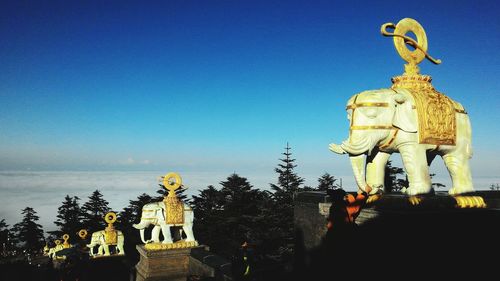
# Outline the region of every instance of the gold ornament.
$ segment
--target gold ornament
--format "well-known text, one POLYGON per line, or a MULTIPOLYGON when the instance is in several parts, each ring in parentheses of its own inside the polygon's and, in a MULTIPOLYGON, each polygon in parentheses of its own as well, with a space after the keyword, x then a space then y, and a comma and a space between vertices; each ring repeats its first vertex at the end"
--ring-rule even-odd
POLYGON ((64 234, 62 237, 64 241, 62 245, 63 245, 63 248, 70 248, 70 243, 69 245, 68 241, 70 237, 68 234, 64 234))
POLYGON ((85 239, 88 234, 87 230, 86 229, 82 229, 78 232, 78 235, 81 239, 85 239))
POLYGON ((419 64, 425 57, 435 64, 440 64, 441 60, 432 58, 427 52, 428 46, 427 37, 424 29, 416 20, 409 18, 404 18, 395 25, 392 23, 387 23, 382 25, 381 30, 382 35, 394 37, 393 40, 397 51, 402 58, 409 63, 410 68, 409 70, 418 70, 417 64, 419 64), (413 33, 417 36, 417 41, 406 35, 409 31, 413 33), (412 51, 406 47, 406 43, 416 49, 412 51), (395 29, 393 33, 388 32, 387 28, 395 29))
POLYGON ((177 242, 165 244, 161 243, 149 243, 144 245, 145 249, 155 251, 163 250, 180 249, 189 248, 193 247, 198 246, 198 242, 196 241, 187 242, 183 241, 177 241, 177 242))
POLYGON ((116 245, 117 243, 117 238, 118 234, 113 225, 117 218, 116 214, 114 212, 110 212, 105 215, 105 220, 108 224, 108 225, 105 229, 104 236, 105 234, 105 242, 109 245, 116 245))
POLYGON ((391 78, 392 84, 391 89, 397 92, 398 89, 407 89, 413 98, 418 119, 419 143, 437 145, 455 145, 456 141, 456 113, 467 114, 464 109, 445 95, 436 90, 431 83, 433 77, 419 74, 418 64, 426 58, 435 64, 440 64, 441 60, 432 58, 427 52, 428 46, 427 37, 424 29, 416 20, 409 18, 404 18, 397 23, 399 24, 388 23, 381 25, 381 35, 393 37, 395 47, 400 56, 407 62, 404 74, 391 78), (416 41, 405 34, 412 31, 417 37, 416 41), (387 31, 388 27, 394 29, 393 34, 387 31), (406 45, 412 46, 414 50, 409 50, 406 45))
POLYGON ((184 224, 184 206, 182 202, 177 198, 175 191, 182 186, 182 180, 179 174, 171 172, 167 174, 163 177, 163 184, 165 188, 169 191, 168 195, 165 197, 163 201, 166 207, 166 224, 184 224))

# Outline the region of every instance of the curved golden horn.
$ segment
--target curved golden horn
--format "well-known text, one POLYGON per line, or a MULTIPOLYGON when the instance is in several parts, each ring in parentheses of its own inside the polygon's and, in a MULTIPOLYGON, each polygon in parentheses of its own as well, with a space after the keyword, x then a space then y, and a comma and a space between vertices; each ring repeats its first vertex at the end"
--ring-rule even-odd
POLYGON ((422 48, 413 38, 403 35, 387 32, 387 28, 395 29, 396 25, 393 23, 386 23, 381 26, 381 33, 383 36, 390 37, 399 37, 404 39, 405 43, 423 52, 426 58, 430 61, 436 65, 441 63, 442 62, 440 59, 436 59, 429 55, 427 51, 422 48))

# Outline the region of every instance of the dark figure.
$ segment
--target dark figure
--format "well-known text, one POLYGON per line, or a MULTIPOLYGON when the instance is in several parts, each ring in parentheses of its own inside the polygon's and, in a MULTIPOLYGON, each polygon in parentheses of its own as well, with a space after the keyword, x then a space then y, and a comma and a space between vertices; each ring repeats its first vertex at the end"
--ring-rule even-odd
POLYGON ((340 188, 326 192, 330 197, 332 202, 326 224, 327 232, 320 246, 312 252, 310 264, 311 270, 305 270, 311 280, 332 280, 337 277, 339 278, 347 272, 359 272, 359 268, 363 263, 362 259, 365 243, 358 231, 358 227, 355 222, 356 217, 358 216, 368 196, 364 193, 360 193, 355 196, 346 192, 340 188))
POLYGON ((233 276, 234 280, 253 280, 253 273, 255 261, 255 256, 254 251, 249 245, 246 240, 242 242, 241 246, 238 251, 233 258, 232 264, 232 268, 233 276))

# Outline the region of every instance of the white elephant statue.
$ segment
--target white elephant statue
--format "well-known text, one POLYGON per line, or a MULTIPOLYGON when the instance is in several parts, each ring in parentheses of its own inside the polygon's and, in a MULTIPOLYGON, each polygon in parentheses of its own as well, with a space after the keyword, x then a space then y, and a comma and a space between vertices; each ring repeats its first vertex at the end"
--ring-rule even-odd
MULTIPOLYGON (((350 158, 355 179, 359 189, 372 194, 384 190, 385 167, 390 155, 394 152, 400 152, 408 178, 409 186, 404 192, 409 195, 425 194, 432 191, 429 170, 429 166, 436 155, 441 156, 450 174, 453 186, 449 191, 450 196, 474 191, 469 163, 472 154, 471 139, 471 127, 469 118, 461 104, 449 99, 452 109, 447 109, 450 116, 454 116, 455 126, 450 122, 437 125, 443 127, 449 127, 456 132, 454 144, 440 145, 422 143, 419 138, 420 121, 416 110, 417 106, 421 106, 431 114, 435 114, 430 108, 429 104, 417 105, 415 99, 410 90, 402 88, 365 91, 351 97, 347 104, 348 118, 350 122, 350 133, 348 139, 341 144, 330 144, 330 150, 339 154, 347 153, 350 158)), ((439 116, 427 122, 442 122, 439 116)))
POLYGON ((151 242, 160 243, 159 235, 161 229, 164 239, 162 242, 164 244, 173 243, 172 236, 171 237, 170 227, 175 226, 181 226, 186 236, 186 242, 191 242, 196 241, 192 230, 193 226, 194 214, 192 209, 187 204, 183 204, 184 214, 184 224, 167 224, 165 201, 159 201, 146 204, 143 206, 141 220, 138 224, 134 224, 133 227, 139 230, 142 242, 146 244, 151 242), (146 241, 144 237, 144 231, 149 225, 155 225, 152 231, 151 240, 146 241))
MULTIPOLYGON (((114 245, 106 243, 105 230, 100 230, 102 231, 97 231, 92 233, 91 240, 87 247, 89 248, 89 252, 90 256, 110 256, 109 246, 114 245), (99 245, 97 253, 94 253, 94 247, 99 245)), ((119 230, 113 230, 117 232, 116 249, 117 255, 125 255, 124 246, 124 237, 123 233, 119 230)))

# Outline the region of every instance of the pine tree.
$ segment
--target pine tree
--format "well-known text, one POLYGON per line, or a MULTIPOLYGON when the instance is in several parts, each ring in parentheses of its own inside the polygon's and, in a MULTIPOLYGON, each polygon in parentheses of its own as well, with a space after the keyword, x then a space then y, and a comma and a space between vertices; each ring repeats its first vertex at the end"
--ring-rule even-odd
POLYGON ((146 204, 152 202, 152 197, 145 192, 137 197, 137 200, 129 200, 129 205, 124 208, 122 212, 120 212, 118 220, 120 225, 124 227, 130 227, 134 224, 139 222, 142 214, 142 207, 146 204))
POLYGON ((128 206, 123 209, 123 211, 118 214, 117 228, 121 230, 126 238, 124 243, 125 251, 129 257, 133 258, 138 258, 138 254, 135 248, 136 245, 141 243, 139 231, 131 226, 134 224, 139 222, 141 218, 142 214, 142 207, 146 204, 152 202, 153 198, 149 195, 144 193, 139 195, 136 200, 130 200, 128 206))
POLYGON ((229 258, 241 244, 242 239, 253 240, 262 240, 263 236, 267 231, 262 230, 267 222, 263 215, 263 209, 262 204, 266 201, 264 197, 266 193, 254 188, 247 179, 236 174, 231 174, 225 181, 219 182, 222 187, 219 191, 214 186, 209 186, 200 192, 198 196, 194 195, 192 202, 195 218, 194 231, 199 241, 210 246, 212 251, 229 258))
POLYGON ((198 196, 194 195, 193 196, 192 204, 195 218, 193 229, 198 241, 211 247, 211 250, 221 254, 221 248, 224 248, 224 243, 227 238, 226 233, 225 235, 227 221, 225 218, 224 213, 225 199, 221 192, 211 185, 208 186, 208 187, 200 191, 198 196))
POLYGON ((333 176, 332 177, 329 173, 325 172, 319 179, 318 177, 318 183, 317 190, 324 191, 331 189, 339 188, 338 184, 336 184, 337 179, 333 176))
POLYGON ((279 161, 281 162, 275 170, 278 175, 278 184, 271 184, 271 189, 273 190, 274 206, 271 207, 272 211, 268 215, 270 216, 269 219, 276 226, 274 230, 273 229, 275 236, 273 240, 275 241, 274 245, 278 246, 278 251, 282 258, 285 259, 291 258, 293 253, 294 225, 294 208, 293 201, 295 193, 302 190, 301 186, 304 181, 304 179, 298 176, 293 169, 298 166, 294 164, 295 160, 292 158, 291 149, 288 143, 283 154, 285 157, 279 161))
POLYGON ((83 213, 83 226, 87 229, 89 233, 104 229, 106 225, 104 218, 107 213, 111 210, 108 205, 109 204, 103 197, 99 190, 95 190, 89 198, 89 200, 83 204, 81 209, 83 213))
POLYGON ((3 220, 0 220, 0 256, 6 254, 7 249, 8 247, 7 242, 8 244, 8 239, 9 231, 8 226, 10 226, 6 224, 5 219, 1 219, 3 220))
POLYGON ((62 204, 58 209, 57 220, 53 223, 58 226, 59 230, 48 232, 51 234, 53 234, 57 237, 61 237, 65 234, 69 234, 71 238, 74 238, 79 230, 83 228, 82 221, 83 215, 82 211, 78 202, 80 198, 76 196, 72 197, 68 195, 66 195, 62 204))
POLYGON ((284 194, 292 198, 294 193, 299 191, 300 187, 303 183, 304 179, 298 176, 293 170, 298 166, 294 164, 295 160, 291 157, 292 153, 290 152, 291 148, 288 143, 283 154, 285 157, 279 160, 283 163, 281 163, 275 168, 275 172, 278 173, 278 184, 271 184, 271 189, 280 195, 284 194))
POLYGON ((15 224, 13 227, 14 232, 20 243, 22 243, 22 248, 27 250, 33 253, 37 252, 41 250, 44 244, 44 234, 43 229, 41 225, 37 223, 39 217, 34 209, 30 207, 27 207, 21 211, 24 216, 23 219, 20 223, 15 224))
MULTIPOLYGON (((190 201, 185 193, 186 189, 187 190, 184 186, 185 185, 181 185, 181 187, 175 190, 176 195, 179 199, 180 200, 186 203, 187 203, 190 201)), ((159 184, 160 188, 158 189, 156 193, 160 195, 156 197, 155 196, 154 201, 161 201, 163 200, 165 196, 167 196, 169 191, 167 190, 163 184, 159 184)))
POLYGON ((405 180, 401 179, 398 179, 398 175, 399 176, 404 174, 404 170, 402 168, 398 167, 394 167, 392 166, 392 162, 389 160, 386 165, 385 170, 384 187, 386 192, 398 191, 405 187, 405 180))

